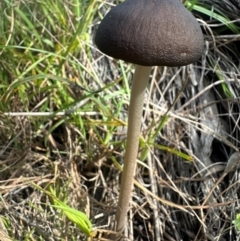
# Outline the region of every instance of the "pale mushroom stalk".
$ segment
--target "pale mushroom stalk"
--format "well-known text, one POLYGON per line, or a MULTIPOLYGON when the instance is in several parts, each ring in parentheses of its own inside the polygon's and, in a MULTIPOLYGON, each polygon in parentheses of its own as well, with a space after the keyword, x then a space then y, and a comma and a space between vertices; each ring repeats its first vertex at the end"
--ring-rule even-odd
POLYGON ((119 200, 117 208, 116 219, 117 224, 116 227, 116 232, 122 232, 125 225, 127 212, 128 212, 129 204, 130 199, 132 190, 133 180, 136 162, 138 151, 140 130, 141 128, 142 112, 143 108, 144 98, 146 88, 149 81, 149 76, 151 71, 151 67, 136 65, 131 91, 131 95, 129 108, 128 115, 128 126, 126 147, 124 159, 124 165, 122 173, 120 193, 119 200))
POLYGON ((140 67, 143 66, 166 66, 170 67, 187 65, 198 60, 202 54, 204 42, 200 26, 194 17, 182 4, 179 0, 125 0, 124 2, 111 9, 101 22, 95 36, 95 42, 98 48, 105 54, 137 65, 133 83, 130 104, 128 123, 127 144, 121 181, 120 197, 117 209, 116 227, 116 231, 121 234, 124 229, 131 193, 139 142, 142 111, 145 90, 150 73, 151 67, 140 67))

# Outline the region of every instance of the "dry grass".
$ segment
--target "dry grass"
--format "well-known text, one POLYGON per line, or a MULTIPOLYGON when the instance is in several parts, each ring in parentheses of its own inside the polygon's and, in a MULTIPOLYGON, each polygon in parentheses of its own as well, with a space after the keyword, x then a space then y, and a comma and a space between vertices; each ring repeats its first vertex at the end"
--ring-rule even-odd
MULTIPOLYGON (((0 94, 0 196, 1 200, 0 219, 0 240, 40 240, 88 240, 83 233, 58 210, 51 206, 52 202, 48 195, 33 186, 37 185, 48 191, 51 186, 55 191, 57 197, 70 206, 87 213, 96 230, 95 240, 108 240, 108 233, 112 230, 119 191, 119 183, 126 130, 127 110, 129 102, 129 80, 132 75, 132 66, 109 58, 99 53, 91 41, 100 18, 112 6, 112 2, 95 2, 93 15, 86 26, 78 25, 76 16, 88 19, 88 15, 73 8, 74 4, 87 8, 81 1, 71 1, 58 5, 59 14, 51 15, 45 12, 42 1, 34 2, 21 0, 13 6, 11 1, 0 2, 1 16, 0 41, 0 94), (5 112, 54 112, 71 110, 64 116, 55 115, 34 117, 28 116, 5 116, 5 112), (32 31, 27 30, 30 26, 13 7, 21 9, 36 26, 32 31), (77 29, 81 34, 73 36, 77 29), (30 32, 34 33, 30 38, 30 32)), ((154 67, 146 97, 139 157, 132 197, 132 201, 125 232, 126 240, 164 240, 169 241, 192 240, 229 241, 238 240, 238 231, 232 223, 240 209, 239 176, 239 123, 240 35, 239 2, 235 0, 214 1, 199 0, 192 9, 201 24, 205 37, 205 51, 200 62, 181 68, 154 67), (209 12, 200 13, 198 6, 219 14, 224 21, 208 16, 209 12)), ((188 4, 195 1, 184 1, 188 4)))

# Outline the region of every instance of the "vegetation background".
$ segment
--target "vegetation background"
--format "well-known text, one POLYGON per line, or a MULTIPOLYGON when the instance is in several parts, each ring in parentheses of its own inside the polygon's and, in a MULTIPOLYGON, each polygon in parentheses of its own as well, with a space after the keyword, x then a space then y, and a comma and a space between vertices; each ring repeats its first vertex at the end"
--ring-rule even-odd
MULTIPOLYGON (((19 240, 108 240, 109 231, 113 228, 114 217, 119 191, 119 182, 126 135, 126 125, 133 65, 112 59, 99 52, 93 41, 94 34, 101 19, 119 1, 83 0, 1 0, 0 5, 0 198, 0 241, 19 240), (93 226, 94 234, 85 216, 75 210, 81 211, 88 216, 93 226)), ((237 215, 240 211, 239 170, 239 149, 240 33, 240 0, 187 0, 183 3, 196 17, 201 25, 205 40, 205 48, 202 58, 197 63, 179 68, 154 67, 150 78, 142 121, 143 124, 138 164, 126 232, 126 240, 194 240, 229 241, 238 240, 238 219, 237 215)))

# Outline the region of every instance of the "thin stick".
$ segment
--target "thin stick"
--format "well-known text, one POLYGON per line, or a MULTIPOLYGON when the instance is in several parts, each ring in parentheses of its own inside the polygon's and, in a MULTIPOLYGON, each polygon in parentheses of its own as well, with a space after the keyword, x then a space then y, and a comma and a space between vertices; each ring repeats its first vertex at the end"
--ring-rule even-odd
POLYGON ((121 179, 121 183, 119 200, 116 215, 116 220, 117 222, 116 227, 116 231, 122 233, 124 229, 126 222, 126 218, 129 207, 129 204, 131 196, 133 182, 133 178, 135 170, 135 165, 137 157, 139 143, 139 139, 141 126, 142 113, 144 98, 145 91, 147 84, 149 80, 149 76, 151 69, 151 67, 136 66, 135 73, 133 79, 129 109, 128 126, 127 136, 126 149, 124 160, 124 165, 121 179))
MULTIPOLYGON (((53 116, 65 116, 67 115, 66 112, 4 112, 3 114, 6 116, 23 116, 36 117, 53 116)), ((84 116, 84 115, 93 116, 101 114, 100 112, 96 112, 92 111, 93 112, 74 112, 75 115, 79 115, 84 116)))

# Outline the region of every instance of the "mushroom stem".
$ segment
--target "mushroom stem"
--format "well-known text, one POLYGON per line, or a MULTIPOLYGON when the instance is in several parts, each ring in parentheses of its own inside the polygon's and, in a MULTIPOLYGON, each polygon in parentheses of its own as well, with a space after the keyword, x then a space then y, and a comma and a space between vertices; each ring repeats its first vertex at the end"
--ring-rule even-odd
POLYGON ((126 148, 124 159, 124 163, 121 180, 120 193, 118 205, 116 215, 116 231, 122 233, 124 229, 126 222, 126 218, 129 206, 131 195, 136 161, 138 152, 139 140, 141 125, 142 113, 144 98, 145 91, 149 78, 151 67, 136 65, 135 73, 133 79, 130 102, 129 110, 128 125, 127 137, 126 148))

